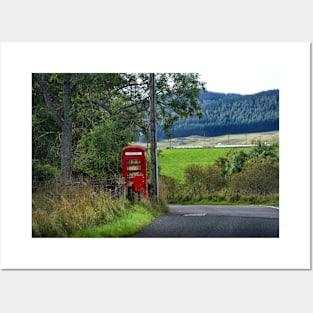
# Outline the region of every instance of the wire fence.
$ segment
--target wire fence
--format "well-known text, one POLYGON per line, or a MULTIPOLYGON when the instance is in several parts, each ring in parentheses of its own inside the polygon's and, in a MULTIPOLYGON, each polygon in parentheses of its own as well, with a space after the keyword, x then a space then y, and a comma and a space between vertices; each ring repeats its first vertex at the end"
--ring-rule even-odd
POLYGON ((90 179, 90 178, 82 180, 72 180, 66 183, 62 183, 57 179, 45 181, 32 181, 32 193, 41 192, 48 192, 57 195, 62 191, 67 188, 88 189, 92 190, 95 194, 98 192, 103 192, 108 193, 109 197, 116 198, 125 198, 125 185, 123 177, 116 177, 108 179, 90 179))

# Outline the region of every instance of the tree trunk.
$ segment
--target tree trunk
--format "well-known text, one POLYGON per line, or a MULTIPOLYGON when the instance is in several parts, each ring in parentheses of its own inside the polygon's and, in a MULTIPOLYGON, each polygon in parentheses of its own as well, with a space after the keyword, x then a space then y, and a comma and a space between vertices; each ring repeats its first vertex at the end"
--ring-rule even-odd
POLYGON ((71 99, 70 78, 71 74, 64 74, 63 97, 63 105, 64 113, 63 117, 64 117, 62 128, 61 145, 61 172, 60 179, 63 184, 69 182, 71 175, 71 169, 72 147, 72 118, 70 114, 72 104, 71 99))

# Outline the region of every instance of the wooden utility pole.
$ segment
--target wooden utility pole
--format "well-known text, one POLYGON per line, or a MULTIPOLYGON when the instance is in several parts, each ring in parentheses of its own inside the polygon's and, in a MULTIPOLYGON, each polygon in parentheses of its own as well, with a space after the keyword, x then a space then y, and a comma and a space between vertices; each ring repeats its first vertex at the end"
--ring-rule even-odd
POLYGON ((150 95, 150 122, 151 140, 151 144, 150 151, 151 155, 152 177, 151 181, 152 193, 151 191, 152 200, 157 201, 159 200, 158 176, 158 169, 157 146, 157 125, 156 113, 155 90, 155 75, 154 73, 150 73, 149 79, 150 95))

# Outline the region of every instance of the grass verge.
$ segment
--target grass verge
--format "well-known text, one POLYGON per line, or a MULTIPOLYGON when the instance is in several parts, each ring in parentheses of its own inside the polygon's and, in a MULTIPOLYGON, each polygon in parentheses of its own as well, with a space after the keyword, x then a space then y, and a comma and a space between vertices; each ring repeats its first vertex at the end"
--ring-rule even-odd
POLYGON ((170 204, 195 205, 230 205, 237 206, 244 205, 242 206, 249 205, 259 205, 272 206, 279 207, 279 195, 271 195, 269 196, 242 196, 237 199, 233 200, 227 199, 202 199, 180 200, 168 200, 169 205, 170 204))
POLYGON ((75 234, 82 234, 90 232, 89 236, 103 236, 98 234, 104 225, 108 225, 109 231, 103 232, 104 236, 127 236, 150 223, 153 219, 167 211, 166 205, 162 203, 154 204, 147 201, 138 202, 133 205, 126 200, 122 199, 114 199, 102 189, 95 192, 91 186, 82 188, 72 187, 62 187, 55 190, 49 186, 45 188, 32 193, 32 237, 71 237, 75 234))
POLYGON ((129 237, 139 232, 143 228, 147 226, 154 220, 161 215, 167 212, 169 210, 165 204, 156 204, 145 202, 133 206, 133 208, 125 212, 123 212, 118 216, 115 217, 110 223, 91 228, 83 229, 73 234, 72 237, 80 238, 85 237, 91 237, 95 238, 104 237, 129 237))

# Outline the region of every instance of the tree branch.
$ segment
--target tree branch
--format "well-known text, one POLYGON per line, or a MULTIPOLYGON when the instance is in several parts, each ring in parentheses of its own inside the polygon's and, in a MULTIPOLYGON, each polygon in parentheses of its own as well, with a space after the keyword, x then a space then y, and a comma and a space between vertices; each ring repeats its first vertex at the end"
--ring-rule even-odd
POLYGON ((34 77, 38 82, 40 86, 45 102, 48 108, 59 127, 62 128, 63 123, 57 112, 57 111, 53 103, 47 87, 45 84, 44 79, 44 74, 33 74, 34 77))

